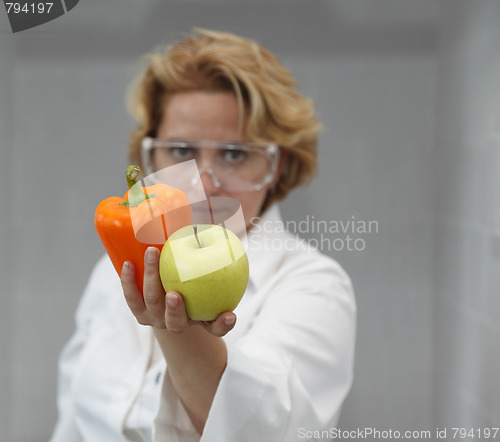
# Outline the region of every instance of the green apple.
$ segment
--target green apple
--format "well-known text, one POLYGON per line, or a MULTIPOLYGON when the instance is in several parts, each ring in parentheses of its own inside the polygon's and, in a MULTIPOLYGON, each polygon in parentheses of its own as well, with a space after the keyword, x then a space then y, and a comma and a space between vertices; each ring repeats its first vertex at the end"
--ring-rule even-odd
POLYGON ((194 320, 209 321, 216 319, 222 312, 234 310, 240 301, 247 287, 249 275, 248 259, 241 241, 232 231, 218 225, 201 224, 182 227, 170 236, 163 247, 160 257, 159 268, 161 281, 166 292, 173 291, 179 292, 183 297, 188 317, 194 320))

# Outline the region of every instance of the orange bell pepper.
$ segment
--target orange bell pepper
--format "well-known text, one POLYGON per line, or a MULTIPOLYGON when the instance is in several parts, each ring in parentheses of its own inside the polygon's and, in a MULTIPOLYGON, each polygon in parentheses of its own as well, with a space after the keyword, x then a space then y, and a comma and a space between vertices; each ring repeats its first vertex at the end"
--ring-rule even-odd
POLYGON ((135 265, 137 286, 142 294, 144 267, 144 253, 149 246, 154 246, 161 250, 168 237, 179 228, 192 224, 190 204, 186 195, 179 189, 163 184, 158 184, 147 187, 142 187, 136 183, 140 170, 137 166, 128 166, 126 174, 129 189, 123 198, 117 197, 110 197, 102 201, 95 210, 95 227, 107 253, 111 260, 116 271, 120 275, 123 264, 126 260, 130 261, 135 265))

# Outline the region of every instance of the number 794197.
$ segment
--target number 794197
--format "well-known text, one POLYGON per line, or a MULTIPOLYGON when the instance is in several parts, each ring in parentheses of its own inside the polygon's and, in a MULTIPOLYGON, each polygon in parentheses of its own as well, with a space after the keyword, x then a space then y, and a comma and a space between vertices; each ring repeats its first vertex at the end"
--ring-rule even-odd
POLYGON ((38 14, 49 13, 54 3, 44 2, 34 2, 30 4, 26 3, 12 2, 5 2, 7 10, 7 14, 13 13, 18 14, 24 13, 29 14, 27 13, 38 14))

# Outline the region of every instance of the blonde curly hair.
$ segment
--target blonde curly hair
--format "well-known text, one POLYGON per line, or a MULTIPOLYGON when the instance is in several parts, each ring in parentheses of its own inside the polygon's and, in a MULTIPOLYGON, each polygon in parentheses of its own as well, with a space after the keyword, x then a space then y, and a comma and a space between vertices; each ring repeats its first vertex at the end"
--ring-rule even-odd
MULTIPOLYGON (((262 207, 262 212, 274 202, 284 198, 293 188, 309 182, 316 172, 317 164, 317 137, 321 127, 315 114, 313 101, 299 93, 294 78, 272 53, 255 42, 229 33, 198 29, 184 39, 166 47, 161 47, 144 57, 145 68, 130 86, 128 103, 129 111, 138 123, 130 135, 129 150, 129 163, 142 165, 140 156, 141 142, 145 136, 155 136, 169 97, 176 93, 192 91, 230 92, 236 95, 241 116, 247 111, 246 139, 254 142, 275 143, 287 154, 284 167, 274 187, 270 190, 262 207)), ((240 119, 240 131, 243 126, 240 119)))

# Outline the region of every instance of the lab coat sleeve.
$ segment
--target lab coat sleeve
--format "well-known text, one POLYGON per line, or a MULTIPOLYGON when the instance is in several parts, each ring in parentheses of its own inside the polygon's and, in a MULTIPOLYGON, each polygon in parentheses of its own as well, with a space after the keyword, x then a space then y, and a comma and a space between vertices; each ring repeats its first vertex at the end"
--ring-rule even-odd
POLYGON ((154 424, 154 442, 200 442, 200 436, 194 427, 185 409, 176 393, 167 370, 164 380, 163 385, 159 412, 154 424))
POLYGON ((93 322, 102 309, 107 297, 112 292, 106 285, 106 281, 110 281, 109 272, 114 270, 106 254, 99 260, 93 270, 78 306, 75 317, 76 329, 73 335, 62 350, 59 360, 57 404, 58 410, 58 419, 50 442, 76 442, 82 440, 76 425, 72 396, 73 381, 78 369, 80 358, 89 336, 93 322))
POLYGON ((337 263, 326 257, 311 260, 309 264, 299 263, 284 266, 281 270, 285 276, 275 275, 279 282, 270 293, 247 334, 234 344, 227 345, 228 355, 227 366, 219 384, 201 440, 205 442, 237 441, 244 442, 272 442, 304 440, 305 431, 328 430, 336 424, 342 403, 351 386, 354 354, 356 308, 350 280, 337 263))

